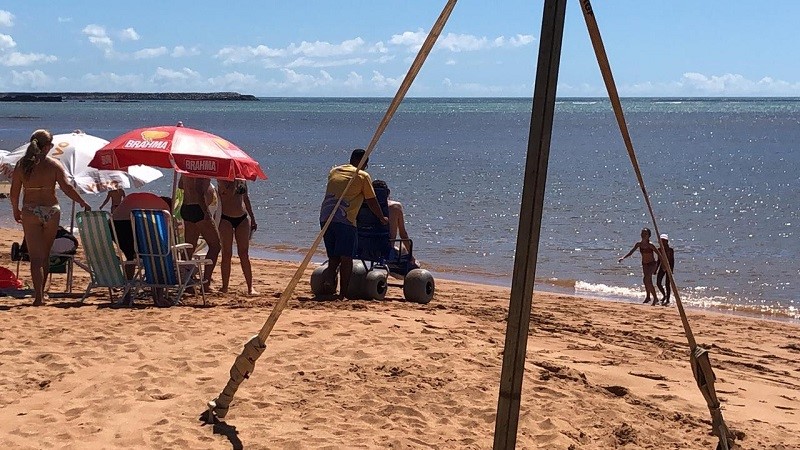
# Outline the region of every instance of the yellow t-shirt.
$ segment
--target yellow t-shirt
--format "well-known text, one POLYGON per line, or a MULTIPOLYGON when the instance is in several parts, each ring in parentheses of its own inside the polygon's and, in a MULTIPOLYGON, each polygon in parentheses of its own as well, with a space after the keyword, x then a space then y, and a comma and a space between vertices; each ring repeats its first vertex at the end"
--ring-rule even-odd
POLYGON ((355 166, 349 164, 333 167, 329 173, 325 196, 320 211, 320 223, 326 222, 340 196, 343 200, 334 215, 333 222, 345 223, 355 226, 357 214, 364 200, 376 197, 370 176, 365 170, 357 171, 355 166), (346 185, 354 176, 355 178, 348 191, 344 192, 346 185))

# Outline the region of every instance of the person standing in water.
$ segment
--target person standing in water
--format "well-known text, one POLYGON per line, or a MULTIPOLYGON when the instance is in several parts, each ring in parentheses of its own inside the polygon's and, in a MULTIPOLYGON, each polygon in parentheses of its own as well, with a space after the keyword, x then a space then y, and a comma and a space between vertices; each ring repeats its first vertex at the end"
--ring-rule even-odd
POLYGON ((655 257, 657 249, 650 241, 651 233, 650 228, 644 228, 641 232, 641 241, 637 242, 629 252, 624 256, 618 259, 619 264, 626 258, 632 255, 637 249, 640 251, 642 258, 643 282, 646 290, 646 297, 643 303, 647 303, 651 301, 652 294, 652 304, 656 305, 658 300, 653 282, 653 277, 658 267, 658 263, 655 257))
POLYGON ((218 192, 221 205, 221 217, 219 228, 222 245, 222 259, 221 263, 222 283, 220 291, 224 293, 228 291, 232 260, 232 245, 235 240, 242 270, 246 281, 249 295, 259 295, 253 287, 252 270, 249 255, 249 243, 252 233, 258 228, 253 212, 245 181, 241 180, 228 181, 224 180, 218 180, 218 192))
POLYGON ((661 253, 659 253, 659 266, 657 274, 657 286, 662 295, 661 304, 664 306, 669 305, 671 292, 671 282, 668 276, 665 267, 668 262, 670 269, 672 273, 675 265, 674 254, 674 249, 669 244, 669 236, 666 234, 661 234, 660 239, 661 247, 664 251, 667 257, 667 261, 661 261, 661 253), (662 286, 666 277, 666 287, 662 286))
POLYGON ((91 209, 90 205, 84 200, 67 179, 64 168, 58 160, 47 156, 49 151, 53 148, 52 135, 48 130, 39 129, 32 134, 25 154, 17 164, 12 175, 12 181, 10 194, 14 218, 17 222, 22 224, 30 258, 31 277, 35 293, 34 306, 45 304, 44 284, 49 274, 49 257, 59 226, 61 212, 55 192, 56 184, 71 199, 80 205, 87 211, 91 209), (20 195, 23 191, 23 207, 19 208, 20 195))

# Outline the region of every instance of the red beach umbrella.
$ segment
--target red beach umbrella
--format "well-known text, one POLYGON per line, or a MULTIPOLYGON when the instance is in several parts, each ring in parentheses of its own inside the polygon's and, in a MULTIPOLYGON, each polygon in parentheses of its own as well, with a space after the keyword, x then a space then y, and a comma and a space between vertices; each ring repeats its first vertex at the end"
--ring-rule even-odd
POLYGON ((97 152, 89 165, 99 169, 123 169, 130 166, 140 164, 174 169, 178 172, 211 178, 256 180, 267 178, 257 162, 234 144, 223 138, 207 132, 186 127, 179 123, 177 126, 161 126, 136 129, 125 133, 115 138, 97 152))

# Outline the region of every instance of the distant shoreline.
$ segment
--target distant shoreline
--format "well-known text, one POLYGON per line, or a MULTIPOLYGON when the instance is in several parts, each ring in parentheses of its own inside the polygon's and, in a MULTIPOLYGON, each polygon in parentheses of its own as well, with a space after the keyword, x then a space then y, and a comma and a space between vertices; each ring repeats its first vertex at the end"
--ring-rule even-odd
POLYGON ((260 101, 256 96, 231 92, 214 92, 204 93, 200 92, 190 93, 137 93, 115 92, 58 92, 36 93, 17 92, 0 94, 0 102, 55 102, 78 101, 96 101, 119 102, 165 100, 185 100, 196 101, 201 100, 224 101, 260 101))

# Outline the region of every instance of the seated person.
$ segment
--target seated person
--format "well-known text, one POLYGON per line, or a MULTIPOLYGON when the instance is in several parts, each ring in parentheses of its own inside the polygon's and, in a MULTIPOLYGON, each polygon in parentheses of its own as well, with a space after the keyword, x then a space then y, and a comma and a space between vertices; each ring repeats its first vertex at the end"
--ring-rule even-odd
MULTIPOLYGON (((388 198, 389 220, 389 239, 394 240, 398 239, 405 240, 410 240, 405 224, 403 206, 400 202, 395 200, 388 198)), ((394 246, 390 255, 390 260, 402 260, 404 256, 409 255, 409 249, 406 242, 397 242, 394 246)), ((373 180, 373 187, 376 191, 382 189, 386 191, 389 197, 391 192, 386 182, 382 180, 373 180)), ((409 266, 409 270, 420 267, 419 263, 413 255, 410 255, 408 260, 409 266)))
MULTIPOLYGON (((136 209, 143 209, 170 210, 168 203, 160 197, 150 193, 142 192, 126 195, 119 205, 115 208, 112 214, 112 218, 116 232, 119 246, 124 254, 127 261, 135 260, 136 255, 133 236, 133 228, 130 216, 131 210, 136 209)), ((134 267, 125 266, 127 279, 133 278, 134 267)))

